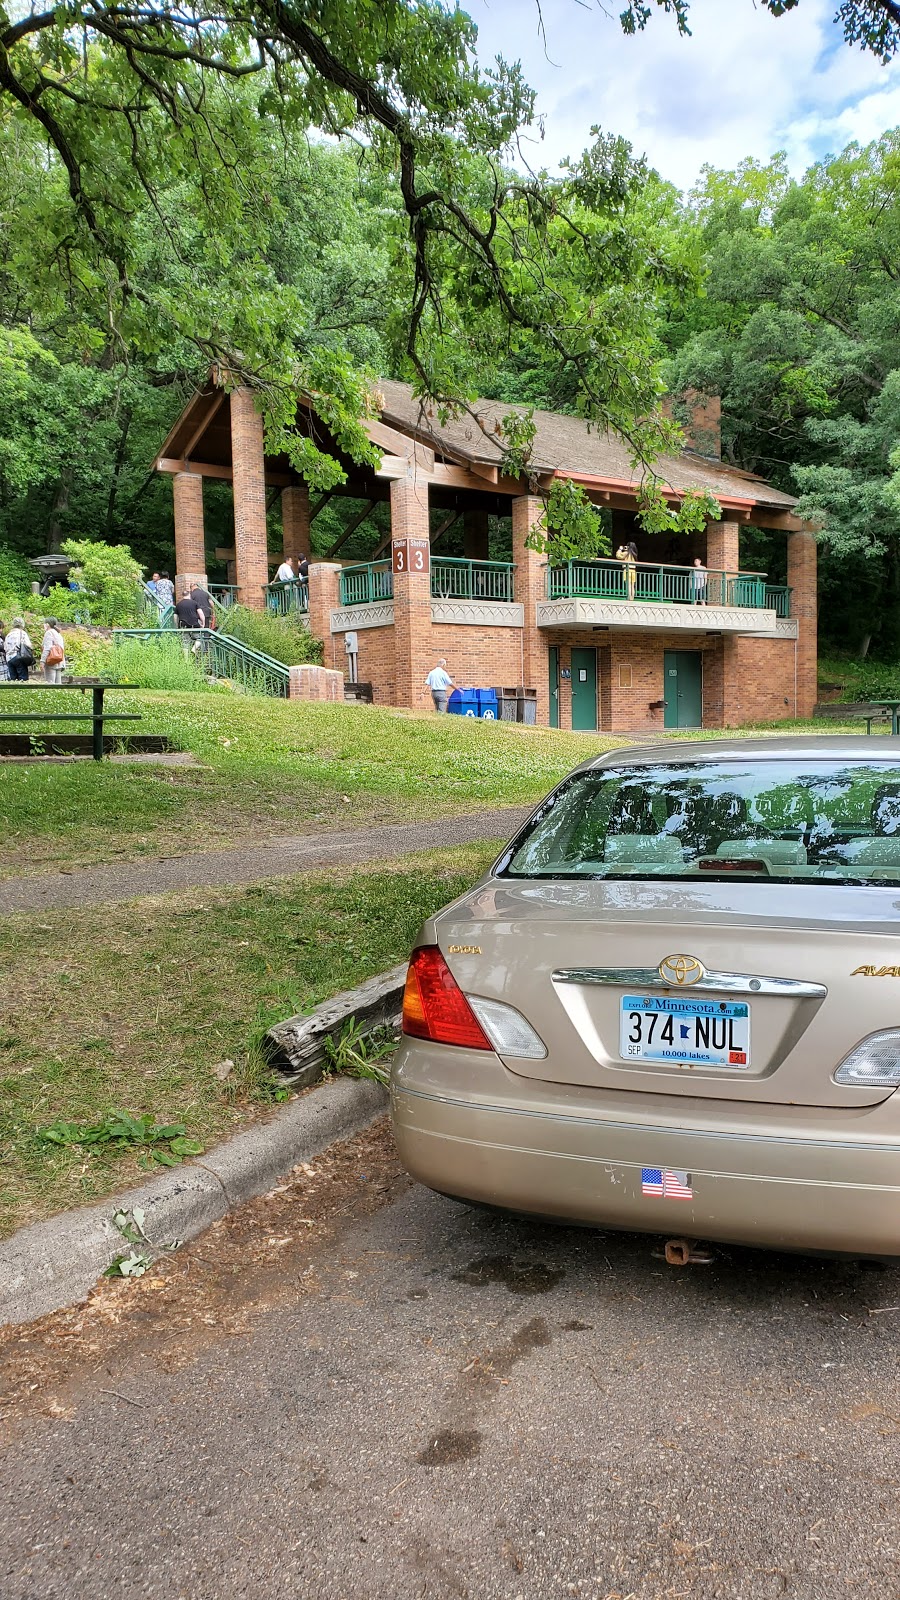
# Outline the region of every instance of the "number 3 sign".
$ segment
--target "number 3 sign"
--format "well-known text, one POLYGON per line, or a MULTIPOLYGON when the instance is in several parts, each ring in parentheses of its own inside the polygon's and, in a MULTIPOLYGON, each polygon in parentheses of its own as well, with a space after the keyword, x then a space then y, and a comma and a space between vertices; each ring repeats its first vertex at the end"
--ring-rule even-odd
POLYGON ((409 572, 425 575, 430 574, 430 541, 426 539, 411 538, 392 540, 392 572, 397 575, 409 572))

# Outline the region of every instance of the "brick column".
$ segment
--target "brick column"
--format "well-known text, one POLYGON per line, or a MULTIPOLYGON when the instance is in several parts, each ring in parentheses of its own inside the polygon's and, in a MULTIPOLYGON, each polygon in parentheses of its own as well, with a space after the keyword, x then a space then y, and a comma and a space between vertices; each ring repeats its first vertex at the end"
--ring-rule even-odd
MULTIPOLYGON (((520 496, 512 500, 512 538, 513 560, 516 564, 514 579, 514 597, 524 608, 523 651, 523 668, 525 687, 537 688, 537 722, 543 725, 549 725, 549 670, 547 646, 537 627, 536 616, 537 602, 546 598, 546 576, 547 556, 526 546, 525 541, 531 529, 543 519, 544 503, 538 496, 520 496)), ((560 695, 560 725, 563 726, 563 699, 560 695)))
MULTIPOLYGON (((708 521, 706 535, 706 565, 713 572, 721 571, 736 573, 739 569, 739 526, 737 522, 723 520, 718 522, 708 521)), ((712 576, 709 581, 708 600, 710 604, 723 604, 727 602, 727 594, 712 576)))
POLYGON ((174 521, 176 566, 175 585, 177 599, 188 592, 194 582, 206 588, 206 564, 202 476, 196 473, 182 472, 175 475, 173 479, 174 521))
MULTIPOLYGON (((424 679, 440 657, 432 645, 431 594, 430 575, 412 572, 394 575, 395 700, 397 705, 418 709, 431 708, 432 703, 424 679)), ((392 538, 430 539, 428 487, 411 466, 409 477, 391 481, 390 494, 392 538)), ((448 671, 455 677, 454 663, 448 656, 448 671)))
POLYGON ((480 510, 465 510, 463 517, 464 557, 473 560, 487 560, 489 556, 489 536, 488 513, 480 510))
POLYGON ((791 601, 791 616, 798 621, 798 636, 796 644, 797 682, 797 696, 796 715, 800 718, 811 717, 818 697, 817 682, 817 541, 812 531, 804 530, 788 534, 787 555, 787 581, 792 590, 791 601))
MULTIPOLYGON (((345 657, 339 661, 334 640, 331 633, 331 611, 340 605, 339 578, 341 567, 339 563, 318 562, 309 566, 308 625, 313 636, 322 640, 324 648, 324 666, 341 670, 347 665, 345 657)), ((337 640, 341 645, 341 654, 343 658, 342 640, 337 640)))
POLYGON ((310 557, 310 511, 308 490, 305 485, 291 485, 282 490, 281 499, 283 534, 283 559, 297 559, 301 556, 310 557))
POLYGON ((254 609, 264 609, 264 587, 269 581, 266 516, 266 494, 262 419, 255 406, 252 390, 238 387, 230 396, 236 569, 239 602, 254 609))

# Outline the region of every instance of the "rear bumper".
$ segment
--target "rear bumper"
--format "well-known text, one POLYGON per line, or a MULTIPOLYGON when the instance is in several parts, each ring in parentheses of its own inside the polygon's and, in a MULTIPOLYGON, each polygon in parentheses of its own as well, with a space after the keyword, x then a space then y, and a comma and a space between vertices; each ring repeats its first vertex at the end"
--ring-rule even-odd
POLYGON ((900 1092, 875 1107, 838 1109, 773 1107, 542 1084, 509 1073, 497 1057, 408 1040, 395 1058, 391 1091, 394 1131, 401 1157, 412 1176, 433 1189, 462 1198, 514 1210, 611 1228, 725 1241, 772 1248, 900 1256, 900 1092), (689 1174, 692 1199, 672 1199, 642 1194, 642 1168, 667 1168, 689 1174))

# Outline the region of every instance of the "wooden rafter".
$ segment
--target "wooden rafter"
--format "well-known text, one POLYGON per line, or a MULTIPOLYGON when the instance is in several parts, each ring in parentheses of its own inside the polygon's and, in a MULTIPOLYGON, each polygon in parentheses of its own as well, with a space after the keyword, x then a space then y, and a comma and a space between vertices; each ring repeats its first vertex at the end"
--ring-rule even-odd
POLYGON ((369 500, 363 509, 352 519, 326 554, 325 559, 330 559, 345 544, 352 534, 369 515, 377 503, 375 500, 369 500))
POLYGON ((193 432, 183 450, 183 456, 185 460, 189 460, 193 449, 212 422, 218 411, 226 398, 225 391, 220 391, 215 397, 211 408, 204 419, 193 432))

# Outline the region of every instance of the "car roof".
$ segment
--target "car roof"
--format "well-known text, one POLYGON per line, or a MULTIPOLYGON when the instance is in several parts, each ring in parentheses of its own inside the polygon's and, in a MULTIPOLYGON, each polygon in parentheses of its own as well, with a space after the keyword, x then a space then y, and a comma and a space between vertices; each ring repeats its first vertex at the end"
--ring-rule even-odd
POLYGON ((578 769, 583 771, 626 764, 630 766, 648 766, 720 763, 754 760, 846 760, 849 756, 861 760, 883 759, 900 763, 900 737, 852 735, 786 735, 768 737, 701 740, 674 740, 659 744, 624 746, 588 760, 578 769))

